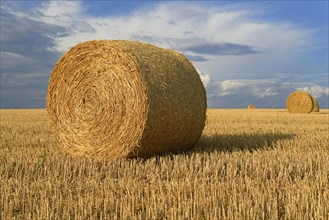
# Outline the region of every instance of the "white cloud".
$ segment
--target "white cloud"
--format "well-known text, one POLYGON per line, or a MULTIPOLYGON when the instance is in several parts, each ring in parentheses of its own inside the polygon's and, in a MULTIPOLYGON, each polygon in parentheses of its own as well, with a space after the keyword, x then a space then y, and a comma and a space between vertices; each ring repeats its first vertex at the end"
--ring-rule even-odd
POLYGON ((262 98, 267 96, 271 96, 278 95, 278 92, 279 82, 274 80, 224 80, 226 81, 216 83, 217 85, 217 95, 220 96, 225 96, 235 94, 249 94, 250 96, 254 96, 262 98))
POLYGON ((200 78, 204 85, 204 87, 207 87, 205 88, 209 87, 210 83, 211 85, 211 80, 212 80, 209 74, 206 73, 201 71, 196 68, 197 71, 200 76, 200 78))
MULTIPOLYGON (((14 15, 8 18, 15 25, 20 27, 19 35, 15 36, 15 41, 10 41, 13 35, 8 31, 12 26, 8 26, 1 36, 1 41, 6 40, 7 48, 17 48, 10 45, 23 45, 24 33, 29 33, 29 40, 32 47, 22 47, 26 53, 43 38, 38 52, 31 62, 38 64, 48 53, 48 63, 54 63, 50 58, 56 57, 49 53, 62 53, 79 42, 96 39, 119 39, 142 40, 163 47, 178 50, 190 58, 195 66, 202 71, 198 71, 208 93, 208 98, 227 98, 227 102, 231 97, 237 95, 264 99, 272 97, 285 96, 292 90, 301 89, 307 91, 318 97, 329 95, 328 87, 324 87, 322 79, 326 77, 305 72, 301 74, 296 74, 304 64, 303 54, 312 49, 319 43, 315 41, 313 29, 307 28, 302 28, 291 23, 267 21, 262 18, 262 13, 259 8, 241 7, 236 3, 234 7, 218 6, 193 2, 163 2, 155 4, 152 8, 143 8, 136 10, 129 14, 97 17, 86 14, 84 2, 78 1, 46 1, 30 12, 24 12, 1 5, 1 11, 14 15), (47 53, 43 53, 45 49, 46 47, 47 53)), ((7 63, 9 67, 14 66, 14 62, 21 60, 23 64, 31 58, 16 51, 9 51, 1 51, 1 56, 10 59, 7 63)), ((14 68, 18 75, 12 75, 10 79, 19 80, 17 68, 14 68)), ((26 82, 34 77, 26 74, 26 82)), ((43 73, 39 69, 31 72, 43 73)), ((45 76, 50 73, 50 68, 45 76)))
POLYGON ((210 41, 220 43, 229 43, 247 45, 258 49, 264 52, 269 52, 278 54, 291 53, 297 49, 307 48, 312 32, 311 30, 300 29, 288 23, 277 23, 261 21, 257 19, 257 10, 232 8, 225 7, 205 6, 201 4, 195 3, 168 2, 159 4, 152 9, 140 9, 131 14, 123 16, 114 16, 94 17, 83 14, 84 8, 82 2, 76 1, 63 2, 49 1, 42 4, 34 13, 31 18, 37 20, 69 28, 71 32, 65 36, 56 38, 58 51, 65 51, 72 46, 79 42, 94 39, 123 39, 138 38, 138 36, 150 36, 149 40, 160 46, 167 47, 173 47, 173 42, 161 40, 163 39, 181 39, 182 42, 176 42, 175 48, 181 44, 181 49, 191 44, 194 46, 202 41, 210 41))
POLYGON ((47 2, 43 2, 41 6, 36 11, 42 15, 44 17, 55 18, 53 19, 58 18, 60 19, 64 17, 73 17, 80 16, 81 13, 83 9, 82 5, 80 1, 49 1, 47 2))
POLYGON ((208 102, 208 106, 212 108, 224 107, 235 108, 245 107, 251 103, 256 105, 257 107, 266 108, 275 107, 285 108, 285 101, 289 94, 294 91, 299 90, 307 91, 312 95, 318 98, 321 107, 328 108, 329 88, 313 83, 295 83, 283 81, 279 79, 255 80, 232 80, 216 81, 211 78, 210 75, 200 71, 200 76, 204 83, 207 91, 208 102))
POLYGON ((262 12, 255 8, 224 7, 205 5, 199 3, 163 2, 156 5, 152 8, 143 8, 126 15, 105 16, 101 17, 86 16, 83 12, 83 2, 72 2, 70 8, 76 9, 71 14, 64 9, 70 6, 57 3, 47 2, 35 11, 45 8, 52 13, 48 14, 33 13, 33 19, 40 20, 65 27, 67 31, 53 38, 56 43, 56 50, 63 52, 80 42, 96 39, 119 39, 142 40, 163 47, 179 50, 195 62, 195 66, 210 74, 214 79, 219 80, 229 79, 232 73, 243 75, 250 73, 255 73, 254 79, 257 79, 257 74, 261 76, 271 73, 299 67, 301 62, 297 59, 306 51, 314 47, 313 30, 299 27, 287 22, 272 22, 262 19, 262 12))
POLYGON ((312 85, 304 87, 300 88, 298 88, 296 89, 306 91, 313 95, 317 97, 320 97, 324 95, 327 96, 329 96, 329 88, 322 87, 318 85, 312 85))
MULTIPOLYGON (((220 98, 224 100, 229 100, 225 102, 229 104, 230 97, 235 96, 245 97, 249 97, 249 99, 260 99, 276 97, 276 99, 283 99, 287 97, 292 91, 301 90, 309 92, 310 94, 319 98, 325 96, 328 98, 329 94, 329 88, 327 87, 312 83, 299 82, 299 83, 283 81, 280 79, 273 79, 251 80, 232 80, 216 81, 208 74, 204 72, 198 70, 198 71, 207 91, 207 95, 208 99, 216 99, 220 98)), ((327 106, 328 102, 323 105, 327 106)), ((289 74, 281 74, 284 75, 291 75, 289 74)))
POLYGON ((314 83, 303 82, 297 83, 288 82, 284 82, 283 85, 284 88, 292 88, 296 90, 306 91, 307 92, 314 96, 318 97, 318 98, 322 96, 329 96, 329 88, 318 85, 314 83))

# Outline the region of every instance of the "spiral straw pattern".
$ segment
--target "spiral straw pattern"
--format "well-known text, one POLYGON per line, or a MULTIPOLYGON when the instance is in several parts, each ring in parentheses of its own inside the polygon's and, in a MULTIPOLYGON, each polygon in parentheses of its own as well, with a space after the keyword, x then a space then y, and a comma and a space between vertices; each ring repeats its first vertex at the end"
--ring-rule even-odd
POLYGON ((289 95, 286 101, 286 105, 287 109, 290 113, 308 113, 312 112, 313 108, 313 99, 311 95, 306 92, 302 91, 295 91, 289 95))

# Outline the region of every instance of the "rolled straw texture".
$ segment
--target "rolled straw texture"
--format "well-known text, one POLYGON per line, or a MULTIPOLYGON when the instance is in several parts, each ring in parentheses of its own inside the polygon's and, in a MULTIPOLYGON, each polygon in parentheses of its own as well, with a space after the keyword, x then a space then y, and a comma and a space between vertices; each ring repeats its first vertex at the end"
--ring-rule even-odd
POLYGON ((302 91, 295 91, 289 95, 286 101, 286 105, 287 109, 290 113, 309 113, 312 111, 313 107, 313 100, 311 95, 306 92, 302 91))
POLYGON ((198 74, 187 58, 177 52, 138 42, 98 40, 81 43, 70 49, 58 62, 54 68, 49 81, 47 97, 47 110, 50 120, 52 129, 62 148, 73 155, 100 158, 147 157, 157 154, 187 150, 194 146, 201 134, 205 124, 206 114, 206 95, 205 90, 198 74))
POLYGON ((256 106, 254 105, 248 105, 248 109, 256 109, 256 106))
POLYGON ((316 97, 312 96, 313 102, 313 107, 312 112, 319 112, 320 108, 319 109, 319 105, 316 97))

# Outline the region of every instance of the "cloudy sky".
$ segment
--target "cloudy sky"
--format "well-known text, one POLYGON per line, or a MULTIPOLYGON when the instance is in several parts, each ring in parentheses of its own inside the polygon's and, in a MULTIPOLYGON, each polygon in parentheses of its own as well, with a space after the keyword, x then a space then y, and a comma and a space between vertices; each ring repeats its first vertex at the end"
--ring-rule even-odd
POLYGON ((329 87, 328 64, 328 1, 237 1, 231 2, 221 1, 71 1, 1 1, 1 81, 0 108, 44 108, 48 80, 53 67, 62 54, 77 43, 94 39, 126 39, 146 42, 179 51, 188 57, 197 69, 206 87, 209 107, 216 108, 244 108, 249 104, 253 104, 260 108, 284 108, 286 99, 289 93, 298 89, 307 91, 318 98, 320 107, 328 108, 329 87))

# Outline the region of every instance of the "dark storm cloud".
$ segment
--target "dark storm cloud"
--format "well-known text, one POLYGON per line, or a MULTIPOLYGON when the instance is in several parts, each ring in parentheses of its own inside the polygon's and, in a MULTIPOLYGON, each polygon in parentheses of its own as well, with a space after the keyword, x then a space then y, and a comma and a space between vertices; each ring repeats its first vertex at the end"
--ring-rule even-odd
POLYGON ((196 38, 179 39, 177 38, 167 38, 166 41, 171 45, 173 49, 192 52, 201 55, 242 55, 258 53, 260 52, 258 51, 247 45, 223 42, 217 42, 204 39, 196 38))
POLYGON ((203 56, 198 55, 184 54, 190 61, 201 62, 207 61, 210 59, 208 59, 203 56))
POLYGON ((188 46, 184 48, 185 50, 200 54, 209 55, 241 55, 258 53, 259 52, 255 50, 249 46, 237 44, 229 43, 219 43, 205 42, 203 43, 198 45, 192 46, 188 46))
MULTIPOLYGON (((54 37, 56 37, 58 33, 62 33, 66 31, 66 29, 55 25, 51 25, 36 21, 25 18, 20 18, 15 15, 2 10, 1 13, 1 51, 6 53, 17 54, 28 59, 32 59, 36 61, 42 66, 47 66, 52 63, 59 57, 59 53, 53 51, 54 45, 55 47, 54 37)), ((9 67, 5 62, 3 67, 9 67)))
POLYGON ((0 26, 1 24, 1 49, 0 53, 1 65, 0 71, 1 75, 1 97, 0 108, 29 107, 33 103, 33 107, 44 107, 44 96, 47 86, 47 84, 51 70, 61 54, 54 49, 55 44, 54 39, 60 32, 62 34, 68 31, 63 27, 46 24, 42 22, 32 20, 27 17, 19 17, 16 13, 15 8, 10 5, 2 5, 0 26))
POLYGON ((209 60, 204 57, 206 55, 220 56, 223 55, 245 55, 259 53, 261 52, 256 50, 250 46, 241 44, 230 43, 226 42, 219 42, 198 38, 157 38, 153 36, 133 34, 131 38, 135 40, 139 40, 158 45, 168 45, 172 49, 180 51, 184 53, 187 52, 191 52, 195 54, 200 58, 203 57, 200 61, 204 61, 209 60))

